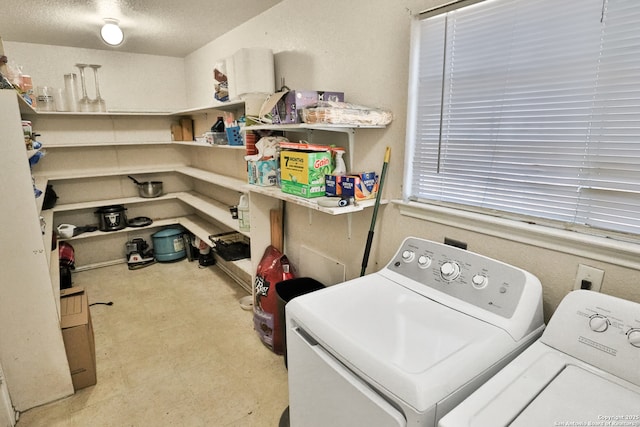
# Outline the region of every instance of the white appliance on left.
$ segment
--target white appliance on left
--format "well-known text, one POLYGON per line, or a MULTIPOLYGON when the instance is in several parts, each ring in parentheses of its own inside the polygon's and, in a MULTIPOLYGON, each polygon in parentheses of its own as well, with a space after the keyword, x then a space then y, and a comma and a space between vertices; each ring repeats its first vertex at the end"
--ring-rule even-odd
POLYGON ((16 414, 12 404, 2 368, 2 366, 0 363, 0 427, 11 427, 15 426, 16 422, 16 414))
POLYGON ((388 265, 378 272, 295 298, 286 305, 290 424, 294 427, 405 427, 434 427, 443 416, 539 337, 544 329, 541 284, 533 275, 516 267, 458 248, 413 237, 406 239, 388 265))

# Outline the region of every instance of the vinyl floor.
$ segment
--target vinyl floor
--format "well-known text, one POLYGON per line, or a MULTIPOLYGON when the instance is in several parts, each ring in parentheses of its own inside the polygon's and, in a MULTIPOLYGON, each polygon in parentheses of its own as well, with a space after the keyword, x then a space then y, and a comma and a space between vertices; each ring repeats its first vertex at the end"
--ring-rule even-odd
POLYGON ((241 309, 238 300, 248 293, 216 267, 199 268, 197 263, 184 260, 176 263, 160 263, 132 271, 124 264, 73 273, 73 286, 86 287, 90 303, 113 301, 111 306, 99 304, 91 306, 96 346, 97 384, 78 391, 74 395, 56 402, 28 410, 20 415, 17 427, 154 426, 205 426, 276 427, 288 400, 287 375, 282 356, 275 355, 262 344, 252 327, 252 312, 241 309))

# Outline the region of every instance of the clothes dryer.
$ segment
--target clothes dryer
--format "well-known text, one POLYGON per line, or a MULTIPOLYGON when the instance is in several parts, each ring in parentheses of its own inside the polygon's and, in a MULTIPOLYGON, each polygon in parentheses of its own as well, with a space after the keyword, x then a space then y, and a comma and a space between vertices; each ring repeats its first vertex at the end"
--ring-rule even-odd
POLYGON ((568 294, 559 305, 542 337, 440 421, 439 427, 562 426, 640 426, 640 304, 635 303, 592 291, 577 290, 568 294))

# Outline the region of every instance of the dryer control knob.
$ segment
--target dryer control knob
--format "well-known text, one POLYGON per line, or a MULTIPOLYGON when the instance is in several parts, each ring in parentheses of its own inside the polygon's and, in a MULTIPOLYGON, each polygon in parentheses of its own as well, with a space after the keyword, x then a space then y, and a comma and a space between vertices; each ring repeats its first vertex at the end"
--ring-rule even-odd
POLYGON ((427 256, 423 255, 419 256, 417 261, 420 268, 428 268, 431 264, 431 258, 427 256))
POLYGON ((402 260, 407 263, 411 262, 415 258, 415 254, 413 251, 409 250, 404 250, 402 253, 402 260))
POLYGON ((486 276, 479 274, 477 274, 473 276, 472 280, 472 284, 474 288, 478 289, 482 289, 487 286, 488 282, 488 278, 486 276))
POLYGON ((635 347, 640 348, 640 328, 635 328, 637 329, 632 329, 627 332, 627 337, 630 344, 635 347))
POLYGON ((608 320, 605 316, 599 315, 594 315, 590 317, 589 324, 589 326, 593 332, 603 332, 607 330, 609 325, 609 321, 608 320))
POLYGON ((442 278, 448 281, 452 281, 459 277, 460 273, 460 268, 458 264, 454 262, 445 262, 440 269, 442 278))

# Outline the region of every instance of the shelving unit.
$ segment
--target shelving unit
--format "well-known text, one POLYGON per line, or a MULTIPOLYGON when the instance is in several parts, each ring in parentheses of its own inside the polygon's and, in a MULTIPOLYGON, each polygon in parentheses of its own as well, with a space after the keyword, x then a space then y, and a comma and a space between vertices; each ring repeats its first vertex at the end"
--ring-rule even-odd
POLYGON ((0 363, 11 385, 11 400, 15 408, 31 408, 63 398, 73 394, 73 388, 60 327, 59 284, 51 274, 57 267, 57 260, 52 258, 51 239, 52 221, 47 221, 44 233, 49 233, 49 239, 43 238, 40 222, 40 206, 34 202, 33 187, 23 133, 20 123, 20 105, 15 94, 8 90, 1 90, 0 95, 0 128, 4 140, 0 147, 0 160, 4 169, 3 182, 0 192, 7 203, 2 216, 3 234, 6 240, 0 249, 3 282, 0 306, 0 363), (46 378, 46 386, 42 385, 46 378))
MULTIPOLYGON (((52 161, 64 166, 57 168, 50 163, 36 172, 36 185, 44 191, 48 182, 58 186, 74 188, 89 179, 100 187, 101 178, 124 188, 130 193, 132 189, 118 183, 118 178, 123 176, 149 174, 174 176, 177 183, 187 183, 180 176, 186 177, 228 190, 235 190, 240 194, 246 191, 244 181, 210 171, 188 166, 188 159, 191 154, 187 151, 189 147, 221 149, 231 153, 244 151, 244 147, 212 145, 194 141, 170 141, 170 133, 167 125, 166 137, 151 139, 144 135, 139 137, 138 132, 146 126, 145 117, 151 118, 162 117, 167 118, 207 114, 224 109, 242 108, 243 102, 222 104, 171 112, 163 111, 110 111, 106 113, 44 112, 32 108, 19 96, 19 110, 25 117, 37 123, 41 117, 45 119, 44 146, 52 155, 52 161), (72 135, 68 138, 58 129, 66 125, 71 133, 75 126, 84 126, 83 120, 75 121, 78 117, 119 120, 131 117, 140 118, 133 128, 120 135, 115 132, 122 131, 122 126, 105 126, 102 131, 109 140, 88 140, 72 135), (143 156, 148 152, 153 158, 157 149, 167 150, 171 147, 182 147, 177 152, 189 155, 180 154, 177 159, 165 154, 159 164, 150 159, 135 166, 135 157, 143 156), (56 122, 57 140, 47 143, 46 126, 56 122), (66 117, 73 119, 61 126, 57 120, 66 117), (87 155, 92 156, 90 162, 83 161, 87 155), (65 156, 72 156, 74 161, 64 158, 65 156), (113 134, 105 132, 112 127, 113 134)), ((92 197, 88 200, 71 203, 58 203, 53 209, 42 212, 46 222, 44 244, 49 240, 56 224, 55 217, 65 214, 65 218, 87 218, 89 224, 94 218, 86 213, 98 207, 110 205, 123 205, 139 212, 149 203, 156 203, 160 210, 152 225, 105 232, 99 231, 83 233, 68 240, 85 246, 95 239, 98 245, 106 238, 113 242, 113 237, 121 234, 120 240, 126 239, 130 233, 179 224, 211 245, 208 236, 231 230, 240 232, 238 222, 232 218, 227 204, 208 196, 191 191, 175 191, 156 198, 128 197, 92 197), (166 206, 177 206, 168 210, 188 213, 167 218, 166 206)), ((222 261, 218 264, 237 280, 247 282, 251 276, 250 259, 229 263, 222 261)), ((57 275, 54 256, 47 259, 53 277, 57 275)), ((37 204, 40 211, 44 197, 40 197, 37 204)), ((111 188, 107 193, 112 195, 118 191, 111 188)), ((129 126, 129 122, 120 122, 129 126)), ((242 232, 246 237, 250 233, 242 232)))
POLYGON ((353 156, 355 145, 355 133, 356 129, 383 129, 387 126, 361 125, 320 124, 315 124, 302 123, 298 124, 268 125, 257 125, 246 127, 242 131, 249 131, 268 130, 288 132, 304 132, 310 135, 308 138, 311 143, 313 131, 337 132, 346 134, 348 138, 348 162, 349 167, 353 167, 353 156))
MULTIPOLYGON (((267 187, 251 186, 250 191, 256 193, 262 194, 270 197, 301 206, 330 215, 337 215, 348 214, 362 211, 367 208, 373 207, 375 203, 375 199, 371 199, 360 201, 353 205, 349 205, 344 207, 327 207, 318 205, 316 198, 308 199, 281 192, 279 188, 275 187, 267 187)), ((384 201, 385 205, 388 201, 384 201)))
POLYGON ((204 181, 230 189, 245 193, 249 190, 249 186, 245 181, 219 174, 187 166, 175 169, 176 172, 204 181))
MULTIPOLYGON (((307 199, 284 193, 277 187, 262 187, 250 185, 244 180, 210 170, 208 165, 199 167, 188 164, 161 164, 132 166, 130 161, 127 165, 109 164, 103 168, 97 166, 86 168, 84 164, 75 164, 40 175, 36 174, 37 186, 44 191, 47 181, 64 182, 68 180, 98 179, 116 179, 120 176, 148 174, 176 174, 193 179, 214 187, 249 195, 251 216, 252 232, 239 231, 238 221, 231 218, 227 204, 194 191, 181 191, 169 193, 157 198, 149 199, 134 197, 110 198, 58 205, 47 215, 53 228, 55 213, 79 211, 109 205, 141 206, 154 201, 173 201, 184 204, 197 213, 192 215, 180 215, 169 218, 158 218, 149 228, 180 224, 209 244, 208 236, 222 231, 235 230, 252 239, 252 259, 232 264, 230 274, 244 274, 253 277, 262 252, 270 240, 269 210, 277 208, 284 202, 308 208, 311 221, 312 211, 330 215, 347 215, 349 237, 351 233, 351 215, 374 206, 375 200, 369 200, 345 207, 320 207, 315 199, 307 199)), ((128 147, 136 151, 153 153, 155 149, 171 149, 166 147, 203 148, 221 150, 236 159, 244 152, 245 146, 215 145, 194 141, 169 141, 170 134, 167 128, 167 140, 159 139, 147 141, 115 137, 114 141, 105 142, 99 141, 60 140, 45 145, 45 149, 72 150, 59 153, 78 153, 91 150, 124 150, 128 147)), ((19 97, 22 114, 36 118, 89 117, 118 119, 129 117, 151 118, 160 117, 173 118, 190 117, 202 125, 209 122, 223 111, 238 111, 243 109, 244 101, 220 103, 170 112, 162 111, 113 111, 99 113, 40 112, 32 108, 19 97)), ((359 129, 381 129, 385 126, 367 126, 308 124, 303 123, 286 125, 257 125, 245 127, 243 131, 253 131, 268 130, 307 133, 310 141, 315 132, 334 132, 345 134, 348 140, 348 164, 352 168, 355 145, 355 132, 359 129)), ((105 235, 97 232, 80 234, 72 239, 84 240, 105 235)), ((73 126, 77 122, 69 121, 73 126)), ((38 202, 42 204, 43 196, 38 202)))
POLYGON ((202 114, 208 114, 213 113, 217 111, 229 111, 239 109, 244 107, 244 101, 238 100, 237 101, 221 102, 216 102, 205 106, 175 111, 170 113, 169 115, 174 116, 190 116, 202 114))

